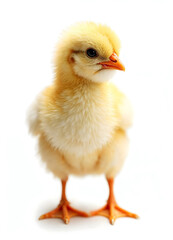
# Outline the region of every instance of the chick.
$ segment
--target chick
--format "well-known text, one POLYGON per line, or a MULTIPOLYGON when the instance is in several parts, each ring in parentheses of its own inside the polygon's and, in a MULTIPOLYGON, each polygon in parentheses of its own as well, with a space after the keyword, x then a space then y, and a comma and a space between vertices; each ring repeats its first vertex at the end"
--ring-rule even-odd
POLYGON ((132 111, 128 99, 111 83, 107 81, 112 77, 116 70, 125 70, 125 69, 119 58, 120 46, 120 42, 117 36, 109 27, 89 22, 79 23, 71 27, 63 34, 58 46, 55 59, 55 77, 52 85, 41 92, 31 107, 28 118, 30 131, 33 135, 38 135, 38 144, 39 152, 48 169, 57 177, 61 179, 62 185, 62 196, 59 205, 52 211, 41 216, 39 219, 54 218, 60 218, 67 224, 72 216, 81 216, 85 217, 99 215, 107 217, 112 225, 118 217, 128 217, 137 218, 137 215, 129 212, 119 207, 114 197, 113 188, 114 178, 122 168, 128 149, 128 139, 126 133, 126 129, 131 125, 132 119, 132 111), (107 203, 104 207, 89 214, 78 210, 71 207, 66 197, 65 187, 70 174, 81 176, 88 174, 105 174, 110 190, 107 203))

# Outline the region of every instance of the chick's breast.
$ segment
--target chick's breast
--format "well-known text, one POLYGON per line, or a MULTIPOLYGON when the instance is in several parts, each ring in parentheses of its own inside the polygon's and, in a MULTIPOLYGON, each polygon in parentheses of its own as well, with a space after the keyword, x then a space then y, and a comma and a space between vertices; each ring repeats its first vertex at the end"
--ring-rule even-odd
POLYGON ((117 121, 116 112, 113 105, 111 97, 105 88, 101 88, 100 86, 92 86, 88 86, 82 85, 75 89, 68 89, 64 90, 58 94, 53 90, 47 89, 43 94, 40 113, 41 127, 52 146, 65 152, 72 153, 78 155, 84 155, 92 152, 100 148, 108 142, 112 135, 117 125, 117 121))

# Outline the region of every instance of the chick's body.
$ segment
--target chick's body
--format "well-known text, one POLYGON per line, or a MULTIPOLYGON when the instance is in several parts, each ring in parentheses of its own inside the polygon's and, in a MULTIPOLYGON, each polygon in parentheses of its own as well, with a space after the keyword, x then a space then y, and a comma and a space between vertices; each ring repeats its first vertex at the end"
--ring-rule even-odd
POLYGON ((44 162, 46 162, 48 168, 57 176, 64 179, 70 174, 75 174, 79 175, 93 173, 104 173, 109 177, 113 177, 120 169, 126 155, 128 140, 124 129, 129 126, 131 122, 131 113, 128 108, 128 101, 123 94, 110 83, 103 83, 100 85, 97 83, 88 84, 83 82, 78 84, 72 88, 62 88, 62 92, 54 86, 48 88, 41 94, 37 100, 36 114, 39 120, 36 131, 40 133, 39 144, 39 151, 44 162))
POLYGON ((127 153, 128 141, 126 134, 126 129, 131 125, 132 117, 130 104, 126 97, 112 83, 106 82, 113 72, 111 68, 123 70, 123 65, 119 64, 118 53, 119 55, 119 40, 108 27, 91 23, 85 23, 79 24, 72 28, 66 33, 59 46, 55 61, 56 71, 55 79, 52 85, 44 90, 38 97, 32 107, 29 118, 30 126, 30 131, 34 134, 39 136, 39 152, 48 169, 56 176, 65 181, 70 174, 80 175, 91 174, 105 174, 108 179, 114 178, 121 168, 127 153))

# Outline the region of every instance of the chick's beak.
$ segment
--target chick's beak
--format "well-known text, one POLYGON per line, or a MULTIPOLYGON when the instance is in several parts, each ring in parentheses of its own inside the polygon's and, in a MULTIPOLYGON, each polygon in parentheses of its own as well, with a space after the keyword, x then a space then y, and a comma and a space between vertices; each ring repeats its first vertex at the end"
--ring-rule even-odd
POLYGON ((115 52, 114 51, 110 57, 109 56, 110 61, 101 62, 98 64, 101 64, 103 69, 113 69, 125 71, 125 67, 124 66, 119 59, 119 58, 115 52))

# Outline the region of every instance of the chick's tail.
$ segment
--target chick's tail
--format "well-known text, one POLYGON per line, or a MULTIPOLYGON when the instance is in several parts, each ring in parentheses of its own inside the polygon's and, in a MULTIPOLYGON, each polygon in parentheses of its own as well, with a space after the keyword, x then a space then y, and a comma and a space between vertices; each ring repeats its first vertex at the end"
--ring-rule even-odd
POLYGON ((33 135, 35 135, 33 136, 39 135, 40 131, 40 127, 39 114, 39 97, 36 98, 36 99, 31 105, 28 110, 27 115, 27 123, 29 127, 29 132, 33 135))

